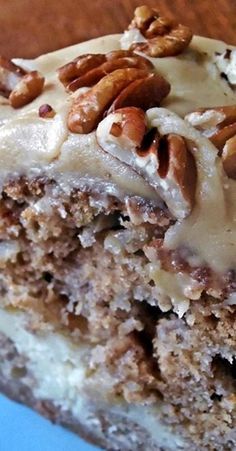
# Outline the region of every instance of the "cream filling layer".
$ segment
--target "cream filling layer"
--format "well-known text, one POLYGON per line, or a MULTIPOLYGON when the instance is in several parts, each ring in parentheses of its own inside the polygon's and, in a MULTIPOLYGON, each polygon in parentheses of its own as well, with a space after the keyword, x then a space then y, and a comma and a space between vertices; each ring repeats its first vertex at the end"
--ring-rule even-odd
MULTIPOLYGON (((94 420, 93 413, 90 409, 95 400, 86 398, 83 388, 85 381, 88 387, 89 376, 87 372, 84 358, 89 349, 85 345, 76 346, 67 338, 61 334, 48 331, 47 332, 33 333, 27 330, 27 326, 26 315, 22 313, 12 312, 0 309, 0 332, 12 340, 18 352, 27 358, 27 366, 34 378, 36 382, 33 392, 34 396, 39 399, 51 400, 55 406, 59 407, 63 410, 72 412, 73 416, 87 427, 94 428, 94 420)), ((174 450, 181 449, 185 442, 170 431, 160 422, 156 413, 162 407, 151 408, 144 406, 139 406, 129 405, 125 403, 122 405, 113 404, 106 405, 100 404, 98 399, 98 407, 104 407, 111 411, 129 419, 147 430, 155 443, 155 441, 161 446, 167 446, 174 450)))

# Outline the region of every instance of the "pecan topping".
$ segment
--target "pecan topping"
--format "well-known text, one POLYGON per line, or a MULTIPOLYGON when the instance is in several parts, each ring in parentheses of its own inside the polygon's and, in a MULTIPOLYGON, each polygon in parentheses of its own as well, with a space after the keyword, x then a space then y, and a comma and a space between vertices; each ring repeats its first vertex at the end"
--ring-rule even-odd
POLYGON ((80 56, 73 60, 73 61, 66 64, 58 69, 58 75, 59 79, 63 84, 66 88, 72 82, 85 74, 89 71, 97 67, 106 61, 105 55, 101 54, 86 54, 81 56, 80 56))
POLYGON ((170 90, 170 85, 161 75, 155 74, 150 74, 144 79, 140 79, 133 82, 126 87, 115 100, 111 106, 109 112, 125 107, 130 106, 141 108, 144 110, 146 110, 155 106, 159 105, 162 100, 169 94, 170 90))
POLYGON ((216 133, 213 134, 210 138, 211 142, 221 151, 223 150, 224 145, 227 141, 229 139, 236 135, 236 122, 231 124, 230 124, 222 128, 219 128, 216 133))
POLYGON ((151 72, 154 68, 151 62, 142 56, 136 55, 129 51, 120 50, 111 52, 106 55, 85 55, 80 57, 59 69, 59 78, 65 86, 67 90, 72 91, 82 87, 90 87, 87 91, 79 94, 77 98, 74 98, 68 117, 68 127, 70 131, 77 133, 89 133, 96 128, 102 117, 109 111, 128 106, 135 106, 145 110, 154 106, 158 106, 162 100, 167 96, 170 90, 170 85, 162 76, 151 72))
POLYGON ((105 55, 99 54, 89 54, 80 56, 73 61, 58 69, 59 78, 68 91, 74 91, 81 87, 88 87, 92 86, 105 76, 115 70, 124 68, 135 68, 150 71, 153 69, 152 63, 144 57, 138 55, 134 55, 131 51, 117 50, 119 51, 113 51, 105 55))
POLYGON ((95 129, 106 112, 109 108, 113 111, 121 106, 135 106, 147 109, 153 106, 159 105, 160 101, 169 93, 170 85, 159 75, 150 74, 149 70, 131 67, 131 68, 116 69, 99 80, 97 84, 84 93, 78 96, 73 102, 68 118, 68 127, 72 132, 81 133, 88 133, 95 129))
POLYGON ((44 78, 36 71, 32 71, 23 76, 22 78, 12 91, 9 97, 10 104, 14 108, 18 108, 28 104, 40 95, 43 89, 44 83, 44 78))
POLYGON ((70 131, 78 133, 88 133, 96 128, 104 113, 108 108, 112 102, 128 84, 137 79, 145 77, 147 73, 144 71, 136 69, 118 69, 103 78, 92 88, 75 99, 70 110, 68 118, 68 126, 70 131))
POLYGON ((11 92, 14 88, 15 86, 25 74, 26 73, 23 69, 16 65, 11 61, 7 59, 2 56, 0 56, 0 94, 7 98, 8 98, 11 92))
POLYGON ((142 110, 132 107, 117 110, 106 117, 99 125, 97 129, 97 140, 102 149, 110 153, 119 159, 132 167, 138 172, 155 188, 158 193, 166 203, 173 216, 177 218, 184 218, 190 213, 194 204, 197 178, 197 172, 194 158, 185 139, 180 136, 175 134, 171 134, 164 136, 160 136, 157 129, 152 129, 147 132, 146 121, 146 117, 142 110))
POLYGON ((231 178, 236 178, 236 104, 231 106, 227 106, 210 108, 205 108, 199 109, 187 115, 185 119, 202 132, 215 146, 219 150, 218 154, 222 157, 222 161, 225 172, 231 178))
POLYGON ((229 178, 236 180, 236 133, 233 137, 227 140, 222 153, 222 160, 224 169, 229 178))
POLYGON ((40 75, 38 71, 27 72, 7 59, 0 57, 0 94, 9 99, 10 105, 14 108, 18 108, 23 106, 29 103, 37 97, 42 92, 44 84, 44 78, 40 75))
POLYGON ((173 56, 183 52, 190 42, 192 38, 192 33, 189 28, 174 21, 173 20, 161 17, 156 9, 145 5, 136 8, 134 15, 134 18, 129 26, 129 29, 138 29, 146 39, 146 42, 136 42, 131 45, 131 49, 134 49, 143 52, 152 57, 158 57, 173 56))

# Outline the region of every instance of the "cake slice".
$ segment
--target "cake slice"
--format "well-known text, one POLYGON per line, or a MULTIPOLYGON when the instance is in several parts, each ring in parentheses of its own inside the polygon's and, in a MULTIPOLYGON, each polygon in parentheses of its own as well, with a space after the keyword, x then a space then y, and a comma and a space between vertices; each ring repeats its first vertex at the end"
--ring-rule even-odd
POLYGON ((114 450, 231 450, 236 448, 236 351, 235 328, 236 280, 236 209, 235 205, 236 181, 236 49, 221 42, 194 36, 187 27, 160 17, 156 11, 146 7, 139 7, 129 28, 123 35, 107 36, 39 57, 35 60, 0 60, 0 156, 1 166, 0 237, 1 297, 0 320, 0 390, 14 399, 27 404, 52 420, 62 424, 104 449, 114 450))

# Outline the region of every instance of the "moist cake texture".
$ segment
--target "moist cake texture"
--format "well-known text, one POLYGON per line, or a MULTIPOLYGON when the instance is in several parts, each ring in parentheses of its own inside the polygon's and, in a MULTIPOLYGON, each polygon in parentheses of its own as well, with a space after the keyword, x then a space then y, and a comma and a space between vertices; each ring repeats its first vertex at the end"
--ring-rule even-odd
POLYGON ((233 450, 236 446, 236 342, 235 337, 236 271, 236 64, 236 50, 225 43, 195 36, 184 26, 159 17, 157 11, 141 6, 124 35, 106 36, 30 60, 7 60, 0 57, 0 163, 1 196, 0 203, 0 356, 0 390, 9 396, 32 407, 52 420, 64 425, 107 450, 233 450))

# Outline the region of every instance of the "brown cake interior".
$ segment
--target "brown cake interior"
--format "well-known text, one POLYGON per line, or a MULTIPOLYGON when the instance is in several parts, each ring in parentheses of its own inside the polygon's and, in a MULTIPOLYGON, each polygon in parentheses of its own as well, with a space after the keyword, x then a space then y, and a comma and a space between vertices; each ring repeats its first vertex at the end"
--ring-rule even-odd
MULTIPOLYGON (((2 254, 1 289, 5 310, 19 309, 27 313, 29 330, 34 333, 45 330, 48 324, 56 331, 71 337, 79 347, 83 343, 90 345, 85 360, 89 375, 86 391, 88 396, 99 389, 102 400, 109 403, 124 401, 133 405, 142 403, 154 406, 164 401, 165 408, 162 412, 162 420, 183 437, 209 449, 214 449, 216 441, 219 449, 230 449, 235 440, 233 407, 235 403, 234 327, 235 321, 233 306, 228 305, 222 310, 222 300, 206 293, 212 287, 205 287, 199 300, 192 301, 185 317, 179 319, 175 313, 160 311, 156 284, 150 277, 150 249, 155 247, 156 240, 160 241, 173 220, 165 210, 160 211, 149 202, 144 202, 134 197, 125 202, 111 196, 75 190, 65 194, 55 181, 42 178, 31 180, 22 178, 9 181, 4 187, 1 202, 1 240, 7 241, 9 247, 2 254)), ((3 389, 20 400, 25 399, 39 409, 50 400, 32 401, 31 385, 27 379, 27 359, 15 364, 14 356, 8 343, 4 349, 11 354, 9 366, 15 384, 9 386, 2 375, 3 389), (21 395, 20 384, 28 386, 28 393, 21 395)), ((2 360, 2 373, 6 373, 6 361, 2 360)), ((210 278, 203 280, 203 285, 209 283, 210 278)), ((54 417, 49 407, 49 416, 54 417)))

